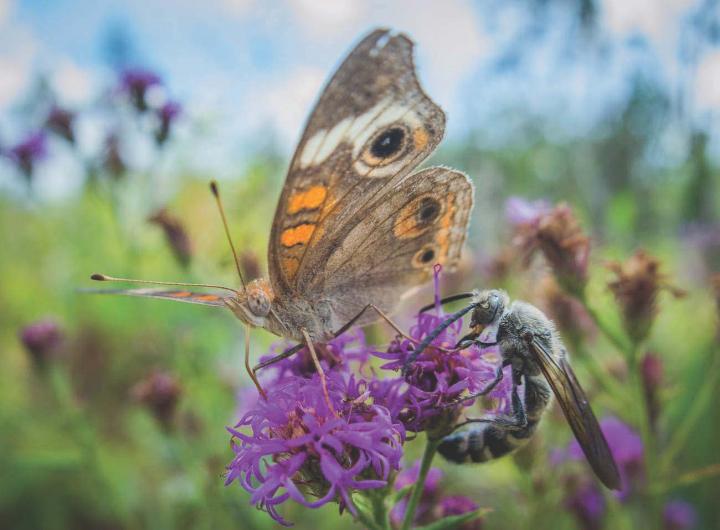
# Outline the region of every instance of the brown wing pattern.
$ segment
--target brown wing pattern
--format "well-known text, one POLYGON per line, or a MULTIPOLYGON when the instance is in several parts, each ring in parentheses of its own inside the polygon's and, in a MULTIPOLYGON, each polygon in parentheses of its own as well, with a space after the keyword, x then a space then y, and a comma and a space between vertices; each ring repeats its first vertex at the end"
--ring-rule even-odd
POLYGON ((422 91, 415 74, 412 53, 414 43, 404 35, 395 35, 387 30, 376 30, 362 40, 341 65, 326 87, 312 113, 295 154, 276 210, 269 247, 269 265, 271 281, 280 294, 303 293, 320 264, 324 263, 339 239, 352 227, 347 225, 353 215, 362 210, 404 177, 435 149, 444 132, 445 115, 422 91))
MULTIPOLYGON (((473 200, 473 186, 464 174, 450 169, 435 167, 410 175, 370 208, 339 243, 326 262, 325 274, 316 276, 310 290, 332 301, 334 312, 342 323, 355 315, 369 302, 390 313, 407 291, 429 280, 434 264, 439 263, 451 270, 457 264, 464 241, 473 200)), ((375 315, 369 314, 367 320, 372 320, 375 315)))
POLYGON ((576 378, 573 370, 565 358, 557 360, 539 340, 533 339, 530 344, 535 359, 552 389, 575 436, 593 470, 606 487, 617 490, 621 487, 620 476, 616 464, 603 433, 591 408, 588 399, 576 378))

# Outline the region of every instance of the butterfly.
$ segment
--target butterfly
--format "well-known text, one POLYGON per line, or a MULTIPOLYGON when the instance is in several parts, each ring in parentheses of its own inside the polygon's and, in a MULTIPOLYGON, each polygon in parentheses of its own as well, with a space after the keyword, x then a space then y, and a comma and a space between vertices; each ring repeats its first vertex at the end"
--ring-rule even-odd
MULTIPOLYGON (((473 185, 465 174, 440 166, 412 172, 436 148, 445 131, 445 113, 425 94, 416 77, 413 59, 413 43, 407 36, 377 28, 359 42, 330 79, 311 114, 291 162, 273 220, 268 250, 269 279, 256 279, 246 285, 239 268, 242 290, 223 287, 230 295, 144 289, 110 291, 119 294, 149 297, 228 308, 247 326, 262 328, 299 344, 278 357, 287 357, 306 344, 317 363, 313 345, 326 343, 353 325, 365 325, 384 317, 401 333, 387 316, 407 294, 430 279, 435 263, 451 269, 457 264, 466 235, 473 199, 473 185)), ((235 256, 216 184, 211 185, 235 256)), ((256 385, 255 372, 269 363, 261 363, 251 370, 247 361, 249 342, 246 338, 246 365, 256 385)), ((124 280, 96 273, 94 280, 124 280)), ((183 284, 187 286, 220 287, 201 284, 183 284)))

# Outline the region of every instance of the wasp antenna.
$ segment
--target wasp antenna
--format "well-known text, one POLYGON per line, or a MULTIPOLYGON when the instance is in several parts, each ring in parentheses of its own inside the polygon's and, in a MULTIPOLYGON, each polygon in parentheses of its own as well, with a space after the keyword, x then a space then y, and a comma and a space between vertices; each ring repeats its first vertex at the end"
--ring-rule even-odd
POLYGON ((90 278, 96 281, 108 281, 147 284, 172 286, 193 287, 200 287, 221 289, 238 294, 237 290, 228 287, 210 284, 179 282, 173 282, 149 280, 133 279, 114 277, 98 273, 93 273, 90 278))
POLYGON ((225 233, 232 252, 237 271, 243 290, 246 290, 246 285, 242 273, 239 259, 232 240, 222 202, 220 196, 219 189, 216 181, 212 180, 210 183, 210 188, 212 193, 215 198, 216 202, 222 221, 225 233))
MULTIPOLYGON (((474 292, 467 292, 465 293, 461 293, 454 295, 449 296, 444 298, 439 301, 441 305, 463 299, 470 298, 474 296, 474 292)), ((425 306, 420 309, 418 313, 422 313, 434 308, 436 303, 432 303, 425 306)))

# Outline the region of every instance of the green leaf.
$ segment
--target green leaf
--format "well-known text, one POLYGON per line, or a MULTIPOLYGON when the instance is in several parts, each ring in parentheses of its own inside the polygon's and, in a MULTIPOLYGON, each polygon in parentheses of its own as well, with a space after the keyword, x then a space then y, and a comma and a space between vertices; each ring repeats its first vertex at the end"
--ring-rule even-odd
POLYGON ((491 511, 489 508, 482 508, 474 511, 459 515, 450 516, 437 521, 425 526, 417 528, 416 530, 450 530, 455 529, 464 524, 475 520, 485 515, 491 511))
POLYGON ((409 494, 413 484, 409 484, 398 490, 392 495, 390 499, 393 506, 409 494))

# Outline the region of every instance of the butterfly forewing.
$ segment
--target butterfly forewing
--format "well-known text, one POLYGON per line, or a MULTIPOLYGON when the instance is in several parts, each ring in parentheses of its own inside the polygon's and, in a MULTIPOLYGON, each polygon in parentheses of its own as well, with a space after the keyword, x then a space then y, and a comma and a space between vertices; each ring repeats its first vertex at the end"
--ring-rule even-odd
POLYGON ((612 489, 620 489, 621 481, 617 466, 603 433, 591 408, 588 400, 567 360, 563 358, 558 361, 536 337, 530 344, 535 359, 552 389, 579 444, 592 468, 603 484, 612 489))

